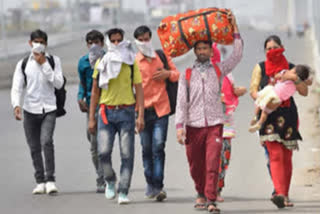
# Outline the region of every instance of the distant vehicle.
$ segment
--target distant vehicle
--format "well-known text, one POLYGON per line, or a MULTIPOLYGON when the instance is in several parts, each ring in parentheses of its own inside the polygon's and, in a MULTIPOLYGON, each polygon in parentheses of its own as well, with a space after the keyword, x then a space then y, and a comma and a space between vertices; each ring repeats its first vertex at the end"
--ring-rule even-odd
POLYGON ((297 25, 296 29, 296 33, 298 37, 303 37, 305 33, 305 29, 303 24, 298 24, 300 25, 297 25))

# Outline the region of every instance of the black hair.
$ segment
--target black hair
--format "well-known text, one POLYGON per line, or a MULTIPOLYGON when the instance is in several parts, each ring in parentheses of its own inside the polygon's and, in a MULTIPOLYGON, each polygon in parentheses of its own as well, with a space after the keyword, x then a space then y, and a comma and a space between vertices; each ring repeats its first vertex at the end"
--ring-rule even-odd
POLYGON ((136 29, 134 32, 134 38, 136 39, 140 36, 146 34, 144 33, 149 33, 151 39, 152 35, 152 33, 149 27, 144 25, 143 25, 141 26, 140 26, 137 28, 136 29))
POLYGON ((91 41, 96 40, 98 40, 102 42, 103 44, 104 40, 104 36, 100 31, 94 30, 92 30, 86 34, 86 42, 89 42, 91 39, 91 41))
POLYGON ((296 65, 295 68, 296 68, 296 72, 299 78, 303 81, 307 79, 308 79, 308 78, 310 74, 310 67, 305 65, 296 65))
POLYGON ((32 41, 38 38, 42 38, 47 44, 48 38, 48 37, 46 33, 46 32, 43 31, 39 29, 36 30, 32 32, 31 32, 30 36, 30 40, 32 41))
POLYGON ((210 46, 210 48, 212 48, 212 44, 213 44, 211 40, 207 41, 209 40, 199 40, 195 42, 193 47, 196 48, 198 44, 202 43, 206 44, 210 46))
POLYGON ((110 40, 111 36, 111 35, 116 34, 120 34, 122 37, 123 39, 124 35, 124 30, 123 30, 120 28, 111 28, 113 29, 108 29, 110 30, 106 31, 105 35, 106 34, 110 40))
POLYGON ((272 35, 270 36, 265 40, 264 45, 264 49, 266 49, 267 45, 268 42, 273 41, 279 45, 280 46, 282 46, 282 43, 280 37, 276 35, 272 35))

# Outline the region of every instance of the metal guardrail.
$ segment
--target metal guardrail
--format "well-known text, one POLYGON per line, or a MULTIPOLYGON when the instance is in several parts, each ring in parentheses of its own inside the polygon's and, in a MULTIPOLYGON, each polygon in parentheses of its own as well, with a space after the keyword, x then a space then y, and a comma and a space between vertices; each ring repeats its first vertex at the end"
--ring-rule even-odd
POLYGON ((312 42, 313 42, 314 46, 313 45, 314 61, 314 66, 316 73, 316 79, 319 84, 320 82, 320 13, 319 15, 320 7, 320 1, 316 0, 310 0, 312 1, 309 9, 311 10, 310 13, 310 20, 311 34, 310 34, 312 42))

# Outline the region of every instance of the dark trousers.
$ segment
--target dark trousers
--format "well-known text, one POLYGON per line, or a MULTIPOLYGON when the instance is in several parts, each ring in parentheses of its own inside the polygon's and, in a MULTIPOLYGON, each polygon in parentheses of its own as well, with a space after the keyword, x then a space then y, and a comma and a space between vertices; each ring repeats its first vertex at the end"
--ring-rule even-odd
POLYGON ((210 126, 212 127, 199 128, 187 127, 186 140, 186 149, 190 170, 191 175, 195 184, 195 188, 199 195, 205 195, 208 201, 216 201, 218 185, 219 171, 220 160, 222 145, 222 135, 223 125, 210 126))
POLYGON ((23 122, 26 139, 29 146, 34 167, 35 171, 34 175, 37 183, 43 183, 47 181, 55 181, 54 173, 55 173, 54 147, 53 142, 53 135, 55 127, 56 119, 56 111, 42 114, 34 114, 24 111, 24 120, 23 122), (42 150, 44 154, 45 164, 45 168, 43 163, 42 150))
POLYGON ((145 176, 147 183, 158 190, 162 190, 163 187, 165 158, 165 145, 167 137, 168 121, 169 116, 167 115, 159 118, 154 110, 146 110, 144 116, 145 122, 145 126, 144 130, 140 134, 141 143, 142 149, 142 156, 145 176))

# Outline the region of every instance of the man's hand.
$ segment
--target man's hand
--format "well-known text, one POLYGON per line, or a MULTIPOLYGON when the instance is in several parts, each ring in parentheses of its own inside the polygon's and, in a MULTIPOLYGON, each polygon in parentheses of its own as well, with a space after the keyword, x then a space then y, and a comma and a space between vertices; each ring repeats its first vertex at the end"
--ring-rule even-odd
POLYGON ((170 71, 163 68, 161 69, 157 69, 159 70, 155 73, 153 75, 152 79, 156 81, 161 81, 166 79, 169 78, 170 74, 170 71))
POLYGON ((94 135, 97 131, 97 123, 95 119, 90 119, 88 123, 88 130, 90 134, 94 135))
POLYGON ((186 135, 186 134, 185 130, 181 128, 182 129, 178 129, 177 132, 177 138, 178 142, 182 145, 185 145, 186 135))
POLYGON ((227 17, 231 24, 234 28, 234 33, 239 33, 238 26, 237 27, 236 19, 234 15, 231 10, 230 10, 227 15, 227 17))
POLYGON ((46 58, 44 53, 39 53, 33 52, 34 58, 37 62, 37 63, 41 65, 45 63, 46 62, 46 58))
POLYGON ((87 103, 83 100, 78 100, 79 107, 82 113, 83 112, 88 112, 89 109, 88 108, 87 103))
POLYGON ((144 128, 145 124, 144 123, 144 118, 140 116, 138 116, 138 118, 136 120, 136 132, 140 133, 144 128))
POLYGON ((22 120, 22 116, 21 107, 18 106, 14 108, 14 113, 15 119, 19 121, 22 120))

